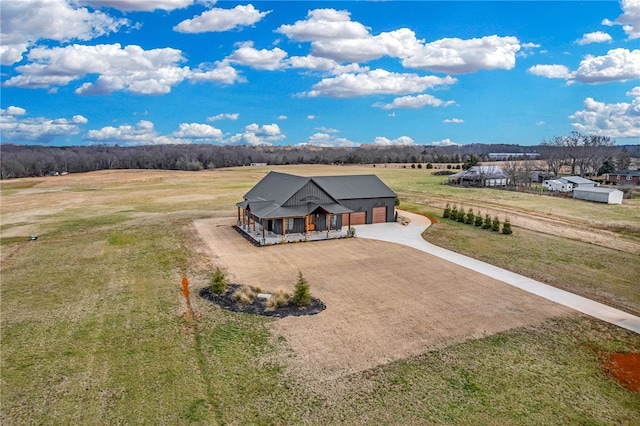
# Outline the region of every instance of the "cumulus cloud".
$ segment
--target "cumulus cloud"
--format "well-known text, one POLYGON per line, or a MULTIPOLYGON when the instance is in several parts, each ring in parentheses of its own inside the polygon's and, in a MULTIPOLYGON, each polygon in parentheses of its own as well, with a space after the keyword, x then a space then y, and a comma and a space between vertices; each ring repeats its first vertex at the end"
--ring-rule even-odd
POLYGON ((274 123, 261 126, 255 123, 252 123, 244 128, 244 132, 234 135, 224 142, 239 145, 271 145, 275 142, 285 139, 286 137, 281 131, 278 125, 274 123))
POLYGON ((360 144, 351 140, 333 135, 326 132, 320 132, 314 134, 307 139, 307 141, 297 144, 302 146, 309 145, 323 147, 352 147, 359 146, 360 144))
POLYGON ((20 118, 26 114, 26 109, 16 106, 10 106, 5 109, 0 109, 0 138, 5 142, 12 142, 21 143, 28 142, 49 143, 55 139, 60 137, 71 136, 78 134, 80 130, 79 125, 85 124, 89 121, 82 115, 75 115, 71 119, 63 118, 56 118, 54 119, 41 117, 29 118, 20 118))
POLYGON ((172 133, 172 137, 184 140, 192 141, 196 140, 201 142, 208 141, 220 141, 223 137, 223 133, 221 130, 207 124, 195 123, 181 123, 178 130, 172 133))
POLYGON ((625 81, 633 79, 637 79, 640 75, 640 49, 630 51, 623 48, 609 50, 605 56, 586 56, 581 62, 573 77, 577 81, 585 83, 598 83, 614 81, 625 81))
POLYGON ((288 55, 285 51, 277 47, 270 50, 266 49, 257 50, 253 46, 253 42, 248 42, 241 44, 239 48, 226 58, 229 62, 252 67, 253 68, 267 70, 276 70, 285 66, 283 59, 288 55))
POLYGON ((457 74, 475 72, 480 70, 511 69, 515 66, 516 54, 521 48, 518 38, 510 36, 504 37, 493 35, 484 37, 464 40, 457 38, 447 38, 425 44, 413 52, 406 58, 402 62, 405 67, 457 74))
POLYGON ((79 3, 96 8, 103 7, 108 7, 124 11, 146 11, 163 10, 170 11, 187 7, 194 3, 194 0, 82 0, 79 3))
POLYGON ((556 78, 567 79, 571 77, 571 73, 567 66, 561 65, 556 65, 535 65, 529 68, 528 72, 534 75, 550 78, 556 78))
POLYGON ((572 72, 565 66, 561 65, 537 65, 530 67, 528 71, 532 74, 549 78, 565 78, 569 83, 578 82, 592 84, 602 83, 616 81, 625 81, 636 79, 640 76, 640 50, 637 49, 632 51, 622 48, 608 50, 607 55, 599 56, 586 55, 580 63, 577 70, 572 72))
POLYGON ((463 123, 464 121, 463 119, 455 118, 450 118, 452 119, 446 119, 442 121, 445 123, 463 123))
POLYGON ((271 11, 261 12, 253 7, 250 3, 249 5, 239 5, 232 9, 228 9, 214 8, 204 12, 202 14, 191 19, 184 20, 174 27, 174 31, 185 33, 219 32, 226 31, 243 26, 251 26, 258 22, 267 15, 271 11))
POLYGON ((62 86, 93 74, 99 75, 94 82, 86 82, 76 89, 75 93, 81 95, 107 94, 116 91, 125 91, 141 94, 159 95, 169 93, 172 87, 185 80, 217 82, 231 84, 242 79, 237 72, 228 62, 220 61, 211 68, 202 64, 200 69, 193 70, 178 65, 185 60, 180 50, 169 48, 162 48, 146 50, 136 45, 121 46, 117 43, 90 46, 75 44, 63 47, 47 48, 43 47, 33 48, 28 55, 29 63, 14 68, 19 74, 4 82, 4 87, 39 88, 48 88, 54 86, 62 86))
POLYGON ((454 142, 451 139, 447 138, 446 138, 439 141, 435 141, 431 143, 431 145, 436 146, 452 146, 459 145, 458 143, 454 142))
POLYGON ((307 96, 311 97, 324 96, 336 98, 346 98, 376 94, 400 94, 419 93, 431 88, 442 85, 451 85, 457 80, 449 76, 444 77, 430 76, 420 76, 416 74, 400 73, 394 73, 379 69, 367 72, 359 74, 347 73, 330 78, 326 78, 315 84, 307 96))
POLYGON ((392 140, 385 137, 379 136, 374 139, 373 144, 382 146, 403 145, 412 145, 416 142, 411 138, 407 136, 401 136, 397 138, 392 140))
POLYGON ((239 113, 223 113, 213 116, 207 117, 206 121, 210 122, 222 120, 237 120, 239 117, 239 113))
POLYGON ((366 72, 370 69, 367 67, 363 67, 356 63, 348 64, 342 64, 332 59, 319 57, 311 55, 305 56, 297 56, 289 58, 287 62, 288 66, 292 68, 302 68, 314 71, 325 71, 335 75, 350 72, 366 72))
POLYGON ((623 14, 613 21, 606 19, 601 23, 604 25, 610 26, 617 25, 621 25, 623 29, 629 38, 630 39, 635 39, 640 38, 640 0, 623 0, 620 2, 623 12, 623 14))
POLYGON ((583 105, 584 109, 569 116, 572 121, 573 130, 583 133, 593 134, 615 138, 636 138, 640 137, 640 86, 637 86, 626 94, 635 98, 629 103, 624 102, 612 104, 597 101, 590 97, 586 98, 583 105))
MULTIPOLYGON (((485 69, 512 69, 515 64, 516 53, 522 48, 516 37, 501 37, 496 35, 466 40, 455 38, 447 38, 428 43, 416 37, 416 33, 407 27, 371 35, 370 29, 358 22, 352 21, 349 12, 330 9, 317 9, 309 12, 306 19, 290 25, 283 25, 275 31, 284 34, 291 40, 301 42, 311 42, 311 56, 329 59, 339 62, 364 62, 387 56, 400 59, 405 67, 451 73, 467 73, 485 69)), ((526 48, 539 47, 531 43, 525 43, 526 48)))
POLYGON ((584 34, 582 38, 576 41, 577 44, 582 45, 597 43, 609 42, 613 39, 609 34, 602 31, 595 32, 589 33, 584 34))
POLYGON ((86 8, 75 8, 67 0, 49 0, 45 1, 31 0, 22 0, 18 1, 4 1, 0 10, 0 61, 2 65, 10 65, 22 60, 23 55, 34 43, 44 39, 66 42, 74 40, 88 40, 117 31, 119 28, 130 24, 127 19, 116 19, 100 11, 90 11, 86 8))
POLYGON ((166 144, 185 143, 185 141, 164 136, 157 132, 152 122, 147 120, 141 120, 135 125, 122 125, 117 127, 107 126, 97 130, 90 130, 82 139, 86 141, 96 143, 101 143, 118 144, 131 146, 138 145, 153 145, 166 144))
POLYGON ((387 104, 377 103, 373 105, 386 110, 402 108, 407 109, 420 109, 428 105, 433 107, 448 106, 456 103, 453 101, 444 101, 428 94, 423 94, 415 96, 405 96, 394 99, 391 103, 387 104))
POLYGON ((276 118, 279 120, 286 120, 289 118, 285 115, 280 115, 276 118))

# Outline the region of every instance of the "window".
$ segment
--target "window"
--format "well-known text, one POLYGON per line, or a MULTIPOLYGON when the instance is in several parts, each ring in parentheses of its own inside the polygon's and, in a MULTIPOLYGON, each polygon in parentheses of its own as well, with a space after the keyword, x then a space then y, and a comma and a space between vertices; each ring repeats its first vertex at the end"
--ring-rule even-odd
POLYGON ((631 175, 627 175, 626 178, 626 180, 632 180, 632 176, 631 175))
POLYGON ((286 221, 286 230, 289 231, 293 231, 294 227, 294 218, 287 218, 286 221))
POLYGON ((332 215, 331 218, 330 222, 330 226, 332 229, 336 229, 338 226, 338 216, 336 215, 332 215))

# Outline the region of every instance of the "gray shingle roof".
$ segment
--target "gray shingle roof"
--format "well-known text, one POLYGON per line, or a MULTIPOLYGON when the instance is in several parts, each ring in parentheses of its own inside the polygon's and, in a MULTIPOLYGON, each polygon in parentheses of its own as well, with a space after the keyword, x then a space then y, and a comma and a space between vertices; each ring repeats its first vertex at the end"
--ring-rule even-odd
POLYGON ((348 176, 332 176, 312 177, 311 179, 326 192, 336 200, 341 200, 365 198, 377 198, 396 197, 395 193, 375 175, 352 175, 348 176))

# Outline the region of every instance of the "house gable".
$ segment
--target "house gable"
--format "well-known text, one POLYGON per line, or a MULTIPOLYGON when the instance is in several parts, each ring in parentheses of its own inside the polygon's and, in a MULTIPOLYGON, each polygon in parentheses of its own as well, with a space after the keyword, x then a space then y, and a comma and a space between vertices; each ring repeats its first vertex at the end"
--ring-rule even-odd
POLYGON ((329 195, 312 180, 309 181, 297 191, 287 200, 281 205, 286 206, 294 206, 307 205, 309 202, 317 205, 326 204, 331 204, 336 203, 336 200, 329 195))

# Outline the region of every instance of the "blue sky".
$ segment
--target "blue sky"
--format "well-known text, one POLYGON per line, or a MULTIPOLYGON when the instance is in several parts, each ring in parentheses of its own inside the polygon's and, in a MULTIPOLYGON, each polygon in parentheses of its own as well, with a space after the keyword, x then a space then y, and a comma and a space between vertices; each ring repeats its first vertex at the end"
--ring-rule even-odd
POLYGON ((237 2, 198 0, 4 0, 0 3, 2 72, 0 123, 2 143, 65 145, 109 144, 130 145, 185 143, 343 146, 408 144, 433 145, 484 143, 534 145, 572 131, 609 136, 620 144, 640 144, 640 0, 567 2, 499 1, 390 1, 386 2, 272 1, 237 2))

